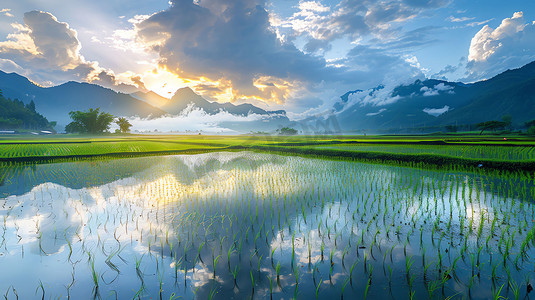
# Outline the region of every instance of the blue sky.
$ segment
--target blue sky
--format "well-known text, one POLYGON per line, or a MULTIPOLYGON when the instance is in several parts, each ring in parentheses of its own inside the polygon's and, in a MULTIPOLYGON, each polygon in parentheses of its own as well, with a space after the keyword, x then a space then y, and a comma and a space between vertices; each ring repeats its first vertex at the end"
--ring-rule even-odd
POLYGON ((218 101, 249 102, 269 109, 284 108, 296 115, 318 112, 329 107, 337 97, 349 90, 370 88, 382 84, 394 86, 426 77, 468 82, 489 78, 509 68, 517 68, 535 59, 535 5, 533 1, 423 0, 354 1, 350 0, 297 1, 283 0, 175 0, 171 1, 139 0, 72 0, 8 0, 2 2, 0 9, 0 70, 19 73, 42 85, 55 85, 70 80, 91 82, 126 92, 138 89, 155 91, 168 98, 180 87, 189 86, 207 98, 218 101))

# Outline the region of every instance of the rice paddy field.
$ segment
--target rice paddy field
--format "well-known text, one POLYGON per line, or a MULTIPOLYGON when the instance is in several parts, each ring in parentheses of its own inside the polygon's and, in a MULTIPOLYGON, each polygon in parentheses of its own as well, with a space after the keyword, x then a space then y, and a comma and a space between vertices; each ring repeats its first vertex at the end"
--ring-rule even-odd
POLYGON ((515 160, 519 161, 526 160, 535 160, 535 146, 516 147, 502 146, 492 146, 466 145, 443 145, 439 146, 435 145, 401 144, 396 145, 388 144, 366 144, 362 145, 342 144, 336 144, 325 146, 317 146, 316 149, 331 149, 351 151, 362 152, 399 153, 422 154, 433 154, 476 159, 507 160, 515 160))
POLYGON ((420 142, 436 142, 436 138, 414 140, 412 145, 387 143, 397 140, 372 137, 365 141, 386 143, 355 145, 361 140, 335 137, 309 139, 296 137, 283 140, 242 136, 238 137, 203 137, 115 138, 0 141, 0 258, 0 294, 7 299, 310 299, 527 299, 531 296, 535 277, 535 173, 529 170, 516 172, 454 165, 439 168, 418 164, 412 165, 289 155, 262 151, 262 146, 285 149, 337 147, 347 151, 422 153, 447 156, 466 155, 473 159, 529 162, 533 160, 533 146, 529 140, 513 141, 514 147, 501 145, 499 141, 444 141, 463 145, 427 145, 420 142), (59 156, 67 153, 83 155, 156 151, 162 154, 177 150, 171 155, 62 160, 36 163, 9 160, 18 157, 59 156), (177 151, 193 151, 186 155, 177 151))
MULTIPOLYGON (((174 154, 228 150, 252 150, 286 152, 331 156, 341 156, 357 158, 362 157, 361 153, 375 153, 378 161, 397 161, 404 160, 412 162, 421 161, 414 156, 423 155, 438 158, 453 158, 456 163, 473 160, 509 162, 531 162, 535 168, 535 138, 514 136, 504 140, 504 137, 482 136, 331 136, 297 136, 293 137, 275 136, 151 136, 134 135, 120 137, 114 136, 102 137, 70 136, 28 137, 16 139, 0 136, 0 161, 6 162, 19 161, 54 160, 53 159, 113 156, 174 154)), ((433 159, 426 162, 432 163, 433 159)))

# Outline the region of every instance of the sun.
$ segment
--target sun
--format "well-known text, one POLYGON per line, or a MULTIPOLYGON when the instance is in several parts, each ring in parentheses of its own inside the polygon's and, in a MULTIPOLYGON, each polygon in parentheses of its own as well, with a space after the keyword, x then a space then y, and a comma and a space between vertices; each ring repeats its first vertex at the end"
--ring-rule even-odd
POLYGON ((143 81, 147 89, 156 93, 163 97, 171 98, 178 89, 186 87, 191 86, 191 81, 182 78, 164 68, 159 67, 151 70, 148 70, 142 74, 143 81))

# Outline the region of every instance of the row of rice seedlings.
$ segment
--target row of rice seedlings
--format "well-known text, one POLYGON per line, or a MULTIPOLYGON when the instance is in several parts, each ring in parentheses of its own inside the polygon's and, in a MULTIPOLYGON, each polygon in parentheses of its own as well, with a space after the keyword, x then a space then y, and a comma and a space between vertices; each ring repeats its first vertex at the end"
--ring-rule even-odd
POLYGON ((398 144, 394 145, 388 144, 381 145, 371 144, 368 145, 364 144, 357 145, 345 144, 340 145, 316 146, 321 149, 335 149, 356 151, 375 152, 401 153, 410 154, 436 154, 457 157, 480 159, 513 160, 531 160, 535 159, 535 147, 529 146, 519 146, 515 147, 501 146, 497 145, 493 146, 465 145, 436 145, 398 144))
MULTIPOLYGON (((89 208, 79 199, 85 218, 80 220, 81 238, 73 244, 95 241, 98 247, 88 248, 87 253, 101 250, 103 261, 95 265, 97 255, 90 256, 95 290, 103 289, 102 271, 97 268, 105 265, 116 272, 123 271, 120 266, 110 262, 121 248, 121 241, 128 237, 131 245, 142 244, 150 260, 136 261, 136 274, 142 284, 134 296, 150 293, 142 266, 160 268, 164 261, 174 265, 174 284, 166 285, 166 277, 158 271, 157 295, 169 295, 178 284, 180 275, 185 287, 190 290, 204 269, 211 273, 212 293, 221 290, 226 277, 238 293, 254 293, 261 272, 271 274, 278 284, 276 289, 270 288, 270 293, 285 293, 286 288, 292 286, 293 294, 308 293, 299 285, 311 278, 317 294, 334 290, 344 291, 341 282, 332 279, 342 275, 352 287, 359 282, 352 277, 365 278, 366 284, 351 289, 351 294, 367 295, 380 292, 385 284, 399 288, 405 287, 392 273, 392 269, 399 270, 400 264, 393 256, 403 255, 405 263, 405 283, 408 287, 407 295, 412 297, 426 286, 432 295, 438 285, 444 294, 444 286, 457 276, 460 281, 467 275, 459 271, 459 264, 470 266, 474 272, 492 275, 494 285, 506 279, 499 277, 498 267, 509 271, 510 279, 517 278, 529 265, 533 242, 533 211, 531 196, 533 187, 522 178, 474 175, 457 170, 453 173, 436 172, 397 167, 287 158, 282 165, 274 158, 257 165, 258 155, 248 154, 250 161, 221 172, 208 172, 209 176, 185 172, 181 176, 181 182, 193 182, 189 185, 181 184, 171 177, 159 177, 168 172, 176 174, 176 165, 162 165, 155 176, 147 173, 132 182, 136 189, 108 187, 106 205, 89 208), (512 253, 524 253, 516 262, 518 269, 508 270, 512 253), (107 251, 104 246, 113 235, 119 250, 107 251), (503 257, 499 265, 492 259, 497 246, 503 257), (508 186, 519 181, 527 184, 515 191, 508 186), (427 274, 421 283, 415 282, 420 272, 427 274), (381 268, 390 272, 381 276, 373 271, 381 268), (304 261, 309 262, 306 270, 299 266, 304 261), (512 242, 522 238, 524 246, 512 242), (422 265, 414 265, 421 254, 422 265), (329 285, 322 285, 323 278, 328 278, 329 285), (473 256, 471 266, 464 260, 473 256), (244 276, 252 280, 242 284, 244 276), (477 265, 473 263, 477 249, 477 265), (503 229, 498 235, 497 224, 503 229)), ((484 276, 471 277, 468 292, 483 281, 484 276)))
POLYGON ((49 144, 43 143, 0 144, 0 158, 37 157, 76 155, 89 155, 115 153, 140 152, 161 151, 179 150, 204 148, 205 149, 214 148, 214 146, 205 144, 194 144, 180 141, 172 142, 154 140, 150 141, 141 140, 119 141, 92 141, 88 139, 81 142, 70 142, 49 144))

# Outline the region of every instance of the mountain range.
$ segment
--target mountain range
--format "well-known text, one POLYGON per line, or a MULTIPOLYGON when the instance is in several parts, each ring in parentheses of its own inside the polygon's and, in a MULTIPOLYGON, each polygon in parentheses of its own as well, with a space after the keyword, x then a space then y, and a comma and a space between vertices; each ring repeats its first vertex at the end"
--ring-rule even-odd
POLYGON ((274 111, 267 111, 250 104, 235 105, 231 103, 210 102, 187 87, 178 90, 171 99, 164 98, 153 92, 136 92, 132 94, 124 94, 95 84, 75 82, 71 81, 54 87, 42 87, 15 73, 7 73, 0 71, 0 89, 5 96, 12 99, 18 99, 26 103, 34 101, 36 110, 43 115, 50 121, 57 121, 59 131, 70 122, 69 112, 76 110, 85 110, 98 107, 103 111, 117 116, 149 118, 156 118, 165 115, 178 115, 192 105, 196 108, 202 109, 209 114, 214 114, 225 111, 233 115, 246 116, 250 114, 264 115, 269 116, 254 124, 243 126, 243 122, 226 124, 232 129, 241 130, 262 130, 261 128, 275 129, 290 122, 284 110, 274 111))
POLYGON ((283 110, 271 111, 267 111, 250 104, 243 104, 235 105, 229 102, 224 103, 212 102, 209 101, 197 94, 189 87, 179 89, 175 92, 174 96, 170 99, 165 98, 151 91, 145 93, 143 92, 137 92, 131 95, 136 98, 161 109, 171 114, 178 114, 185 110, 188 106, 192 104, 196 107, 201 108, 208 114, 214 114, 219 112, 222 110, 232 114, 245 116, 251 113, 260 115, 271 114, 279 114, 284 115, 287 113, 283 110))
POLYGON ((361 130, 380 133, 395 132, 435 131, 442 130, 449 125, 455 125, 464 129, 473 128, 476 123, 492 120, 500 120, 505 115, 511 115, 514 126, 521 127, 524 122, 535 119, 535 61, 520 68, 506 71, 490 79, 468 84, 433 79, 419 80, 407 85, 401 85, 388 90, 383 86, 379 86, 373 89, 351 91, 341 96, 339 101, 334 105, 335 114, 342 130, 347 131, 361 130))
MULTIPOLYGON (((499 120, 505 115, 510 115, 514 126, 521 127, 524 122, 535 119, 535 61, 520 68, 506 71, 490 79, 468 84, 435 79, 417 80, 411 83, 388 88, 382 85, 366 90, 356 89, 343 94, 332 108, 332 114, 343 132, 398 133, 404 132, 408 133, 442 131, 448 126, 457 126, 460 130, 473 129, 477 123, 492 120, 499 120)), ((8 74, 0 71, 0 89, 7 98, 22 100, 26 104, 34 100, 36 111, 51 121, 57 121, 60 132, 70 120, 68 112, 74 110, 85 110, 98 107, 103 111, 119 116, 149 118, 155 118, 165 115, 178 115, 192 108, 202 109, 205 113, 214 115, 223 112, 237 116, 246 117, 252 114, 263 116, 250 121, 239 120, 222 122, 220 126, 242 132, 259 131, 272 131, 283 126, 293 126, 300 130, 306 131, 304 127, 299 129, 299 124, 288 119, 284 110, 267 111, 251 104, 241 104, 210 102, 187 87, 178 90, 170 100, 152 92, 138 92, 131 94, 124 94, 90 83, 69 82, 53 87, 40 87, 24 77, 14 73, 8 74)))

